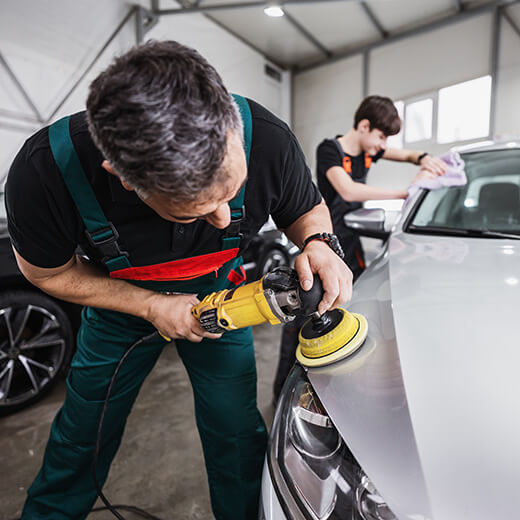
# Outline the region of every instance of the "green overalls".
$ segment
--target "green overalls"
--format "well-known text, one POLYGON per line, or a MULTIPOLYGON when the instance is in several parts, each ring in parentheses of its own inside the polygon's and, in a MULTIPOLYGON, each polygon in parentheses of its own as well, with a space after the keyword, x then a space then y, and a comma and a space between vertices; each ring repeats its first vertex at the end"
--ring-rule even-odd
MULTIPOLYGON (((265 425, 256 405, 256 370, 251 328, 226 333, 218 340, 203 339, 200 344, 176 339, 176 346, 190 378, 194 393, 196 420, 204 452, 213 511, 217 519, 251 519, 257 517, 261 474, 267 437, 265 425)), ((91 474, 91 467, 99 419, 108 385, 118 362, 132 343, 154 331, 151 323, 130 315, 96 308, 84 308, 77 340, 77 348, 67 380, 67 396, 53 423, 41 470, 29 490, 22 516, 24 520, 48 519, 57 520, 77 520, 86 518, 97 497, 91 474)), ((132 267, 127 254, 118 250, 116 229, 106 219, 83 172, 69 135, 67 117, 49 127, 49 137, 54 157, 81 215, 93 244, 105 254, 104 262, 112 277, 125 278, 132 283, 158 291, 197 294, 200 299, 208 293, 235 286, 243 281, 242 259, 238 255, 239 227, 243 209, 244 190, 231 202, 232 222, 222 242, 222 251, 190 259, 184 259, 154 266, 132 267), (169 266, 178 279, 168 279, 169 266), (199 275, 193 271, 193 265, 198 266, 199 275)), ((136 348, 123 365, 115 384, 105 418, 102 443, 97 465, 98 482, 103 485, 121 440, 126 421, 143 381, 151 370, 165 345, 165 340, 158 339, 136 348)), ((247 100, 235 95, 244 123, 245 152, 249 161, 252 126, 247 100)))

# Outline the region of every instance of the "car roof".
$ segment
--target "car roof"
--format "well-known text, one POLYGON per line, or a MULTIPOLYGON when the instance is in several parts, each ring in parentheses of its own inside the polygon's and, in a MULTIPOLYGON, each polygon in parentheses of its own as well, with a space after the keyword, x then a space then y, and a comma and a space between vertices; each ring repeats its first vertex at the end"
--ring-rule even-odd
POLYGON ((508 139, 492 140, 482 141, 477 143, 473 143, 468 145, 458 146, 451 149, 454 151, 460 153, 472 153, 479 152, 503 150, 508 149, 520 149, 520 137, 516 136, 508 139))

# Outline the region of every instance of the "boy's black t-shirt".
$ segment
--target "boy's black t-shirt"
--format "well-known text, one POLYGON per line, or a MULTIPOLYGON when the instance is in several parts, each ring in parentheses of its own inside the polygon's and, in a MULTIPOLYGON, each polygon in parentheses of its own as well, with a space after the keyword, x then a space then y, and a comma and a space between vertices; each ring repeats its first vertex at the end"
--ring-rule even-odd
MULTIPOLYGON (((72 257, 78 245, 95 261, 99 260, 87 242, 84 232, 85 227, 52 156, 46 127, 27 140, 15 159, 9 171, 5 194, 9 231, 14 247, 25 260, 38 267, 49 268, 63 265, 72 257)), ((101 167, 103 156, 94 144, 88 131, 85 111, 71 116, 70 129, 71 137, 84 170, 107 219, 113 223, 120 235, 119 242, 121 249, 128 252, 132 265, 139 266, 153 264, 210 253, 221 249, 221 239, 224 232, 201 220, 186 224, 175 223, 163 219, 137 197, 135 192, 125 190, 119 180, 101 167)), ((286 228, 321 201, 320 193, 313 183, 300 146, 287 125, 257 103, 248 100, 252 114, 253 125, 251 151, 245 197, 246 217, 240 228, 244 236, 241 242, 242 251, 271 215, 279 228, 286 228)))
POLYGON ((363 205, 358 202, 347 202, 336 191, 326 176, 326 172, 332 167, 337 166, 342 167, 345 171, 345 175, 350 175, 353 180, 357 182, 365 183, 368 172, 372 163, 377 162, 382 156, 385 150, 382 150, 374 156, 369 156, 363 153, 357 156, 351 156, 343 151, 337 139, 339 136, 334 139, 326 139, 320 143, 317 149, 317 175, 318 187, 330 210, 333 224, 335 229, 344 227, 343 218, 345 214, 359 208, 363 205), (344 163, 344 156, 350 159, 350 172, 347 172, 344 163))

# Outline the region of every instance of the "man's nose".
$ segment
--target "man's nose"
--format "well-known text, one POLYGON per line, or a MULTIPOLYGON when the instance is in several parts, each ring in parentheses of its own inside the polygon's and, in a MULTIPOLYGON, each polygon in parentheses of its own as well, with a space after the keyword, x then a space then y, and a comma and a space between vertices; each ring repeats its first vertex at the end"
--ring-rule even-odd
POLYGON ((227 227, 230 223, 231 219, 230 206, 226 203, 221 205, 212 213, 206 218, 207 222, 219 229, 223 229, 227 227))

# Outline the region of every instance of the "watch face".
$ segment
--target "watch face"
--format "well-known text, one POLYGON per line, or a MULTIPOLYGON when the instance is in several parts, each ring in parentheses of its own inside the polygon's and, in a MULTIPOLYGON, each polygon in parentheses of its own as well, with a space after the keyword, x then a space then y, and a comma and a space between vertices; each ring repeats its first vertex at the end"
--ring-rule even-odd
POLYGON ((336 235, 330 234, 329 235, 329 245, 338 256, 343 259, 344 257, 344 253, 342 248, 336 235))
POLYGON ((302 249, 304 249, 307 244, 312 240, 319 239, 327 243, 332 250, 339 256, 343 259, 344 257, 344 253, 339 241, 338 237, 334 234, 328 233, 322 232, 324 233, 318 233, 307 238, 304 242, 302 249))

